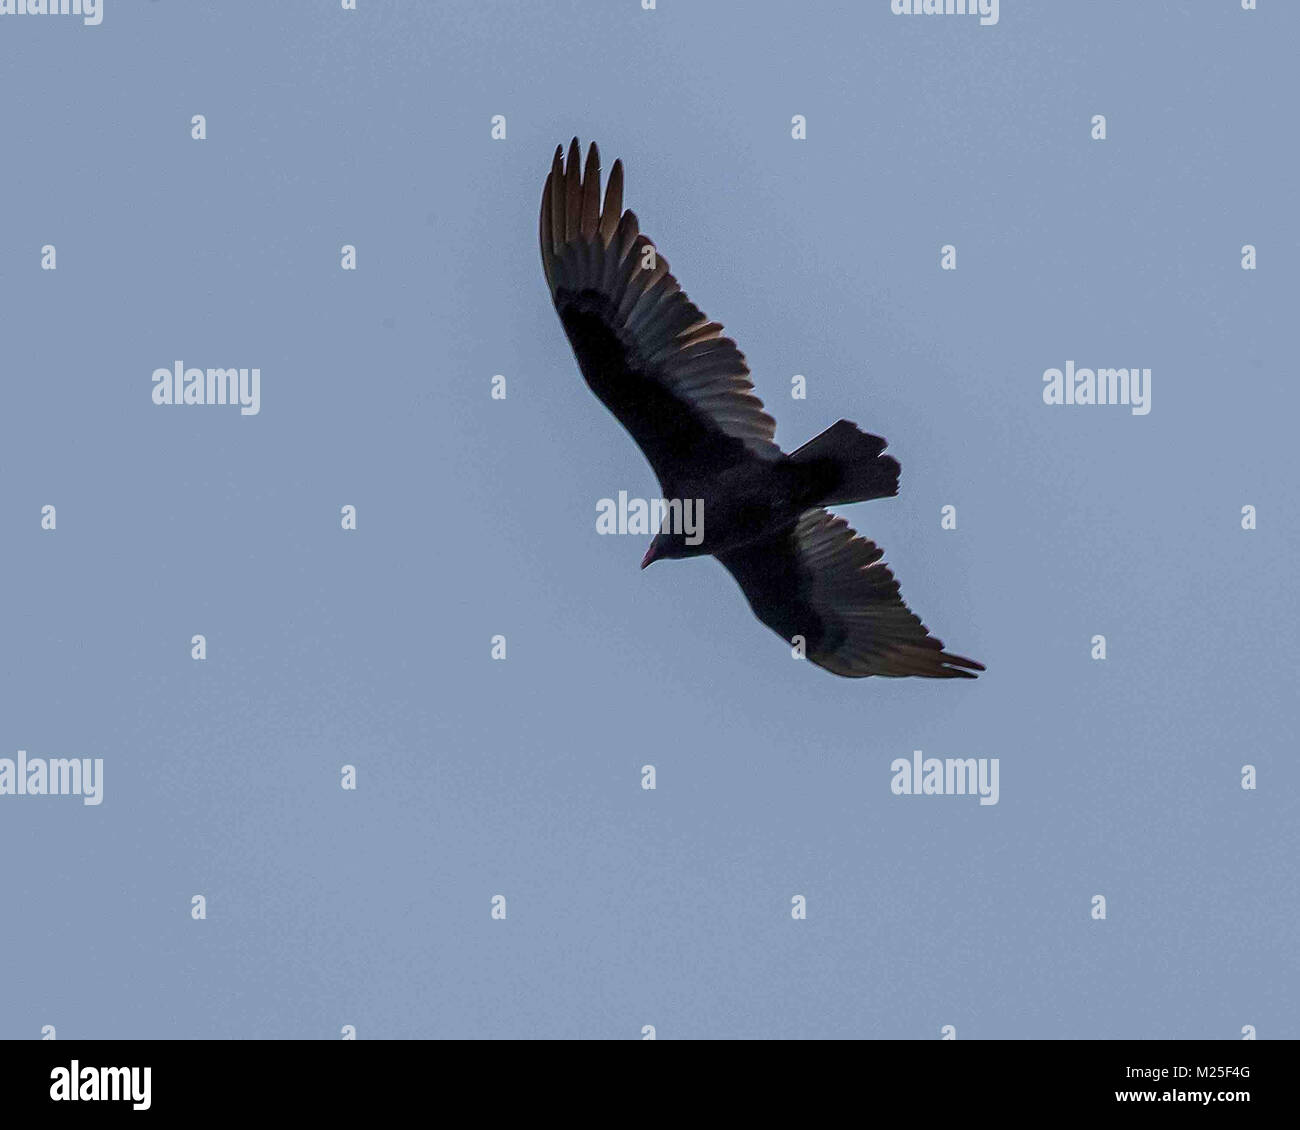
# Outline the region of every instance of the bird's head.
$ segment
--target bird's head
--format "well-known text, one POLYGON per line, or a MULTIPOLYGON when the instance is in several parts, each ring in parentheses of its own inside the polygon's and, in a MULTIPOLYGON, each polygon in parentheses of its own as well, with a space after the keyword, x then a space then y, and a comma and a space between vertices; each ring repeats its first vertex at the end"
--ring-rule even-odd
POLYGON ((642 569, 658 559, 679 559, 697 556, 708 551, 702 549, 703 529, 702 502, 698 502, 694 512, 696 516, 692 519, 688 509, 685 524, 674 522, 670 514, 665 517, 660 529, 651 542, 641 564, 642 569))
POLYGON ((654 561, 669 555, 669 548, 667 544, 665 535, 661 532, 653 538, 639 567, 643 570, 654 561))
POLYGON ((661 530, 652 540, 641 563, 641 569, 645 568, 654 561, 665 558, 670 559, 688 556, 689 552, 681 534, 676 533, 665 530, 661 530))

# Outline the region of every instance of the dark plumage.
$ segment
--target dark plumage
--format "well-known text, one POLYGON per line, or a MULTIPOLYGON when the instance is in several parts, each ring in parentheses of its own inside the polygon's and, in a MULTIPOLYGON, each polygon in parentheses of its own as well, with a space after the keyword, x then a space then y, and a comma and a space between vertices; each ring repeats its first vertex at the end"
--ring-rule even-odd
POLYGON ((686 296, 631 211, 622 211, 623 168, 615 161, 601 207, 599 154, 591 144, 583 171, 576 137, 565 164, 558 146, 543 190, 540 220, 541 260, 557 311, 588 385, 637 442, 659 479, 665 499, 703 499, 703 541, 692 547, 680 531, 656 534, 641 567, 659 559, 713 554, 735 576, 757 617, 788 641, 803 637, 806 657, 835 674, 973 678, 983 665, 947 652, 903 602, 880 549, 821 507, 897 495, 899 463, 883 452, 887 442, 843 419, 788 456, 773 441, 775 424, 753 392, 743 354, 686 296))

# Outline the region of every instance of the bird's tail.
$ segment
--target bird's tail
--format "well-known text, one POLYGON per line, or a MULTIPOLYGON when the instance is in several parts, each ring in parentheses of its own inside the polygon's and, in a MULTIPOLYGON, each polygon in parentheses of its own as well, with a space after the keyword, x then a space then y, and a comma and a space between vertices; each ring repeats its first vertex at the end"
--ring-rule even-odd
POLYGON ((827 506, 895 496, 898 492, 900 465, 893 457, 882 454, 886 446, 885 439, 861 431, 853 422, 842 419, 789 455, 789 460, 794 464, 807 467, 810 492, 817 497, 808 499, 810 505, 827 506))

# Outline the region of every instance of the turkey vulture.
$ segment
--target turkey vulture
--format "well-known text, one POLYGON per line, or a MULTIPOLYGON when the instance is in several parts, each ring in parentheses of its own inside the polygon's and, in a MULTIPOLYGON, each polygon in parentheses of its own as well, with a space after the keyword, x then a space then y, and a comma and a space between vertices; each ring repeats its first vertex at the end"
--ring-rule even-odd
POLYGON ((883 452, 887 442, 842 419, 788 456, 773 442, 775 423, 754 394, 745 359, 734 343, 689 300, 631 211, 622 211, 623 167, 615 160, 601 207, 599 149, 592 143, 583 169, 578 139, 573 138, 566 163, 558 146, 541 196, 540 252, 552 299, 586 382, 641 448, 659 480, 665 499, 702 500, 703 539, 665 524, 650 544, 641 568, 661 558, 713 555, 736 577, 757 618, 791 643, 802 642, 806 658, 839 676, 973 677, 984 665, 946 651, 903 602, 881 550, 823 507, 897 495, 900 466, 883 452))

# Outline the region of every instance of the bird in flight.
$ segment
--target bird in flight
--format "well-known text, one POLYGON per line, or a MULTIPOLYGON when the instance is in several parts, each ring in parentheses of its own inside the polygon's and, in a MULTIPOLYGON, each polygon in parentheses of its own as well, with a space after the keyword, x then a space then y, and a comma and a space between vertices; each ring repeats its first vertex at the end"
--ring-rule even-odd
POLYGON ((824 508, 897 495, 900 464, 884 452, 887 442, 842 419, 789 455, 774 443, 775 422, 754 393, 744 357, 733 342, 689 300, 631 210, 623 211, 623 166, 615 160, 601 205, 599 149, 592 143, 583 167, 578 139, 572 139, 566 163, 558 146, 541 196, 540 252, 552 299, 586 382, 638 444, 658 478, 665 500, 698 500, 703 509, 703 538, 666 523, 650 544, 641 568, 661 558, 713 555, 736 578, 755 615, 814 663, 842 677, 905 676, 974 678, 984 665, 948 652, 904 603, 880 549, 824 508))

